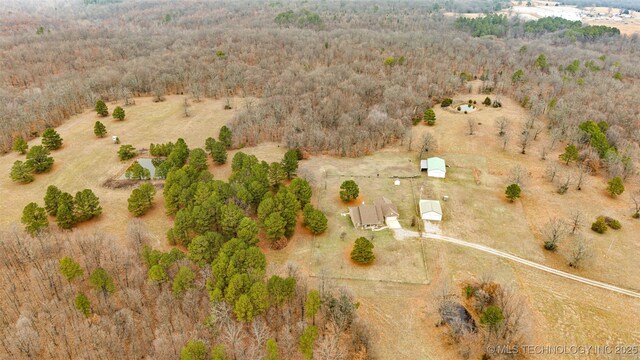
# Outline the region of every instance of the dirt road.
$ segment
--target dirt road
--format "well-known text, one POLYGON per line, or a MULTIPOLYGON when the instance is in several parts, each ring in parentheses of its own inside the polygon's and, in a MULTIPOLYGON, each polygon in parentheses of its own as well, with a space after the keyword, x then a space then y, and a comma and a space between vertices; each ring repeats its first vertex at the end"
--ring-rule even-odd
POLYGON ((524 259, 502 251, 497 250, 481 245, 442 235, 421 233, 403 229, 395 231, 399 240, 403 240, 409 237, 418 237, 442 241, 479 250, 529 266, 545 272, 553 274, 561 277, 579 282, 636 298, 640 298, 640 293, 605 283, 578 276, 540 264, 524 259))

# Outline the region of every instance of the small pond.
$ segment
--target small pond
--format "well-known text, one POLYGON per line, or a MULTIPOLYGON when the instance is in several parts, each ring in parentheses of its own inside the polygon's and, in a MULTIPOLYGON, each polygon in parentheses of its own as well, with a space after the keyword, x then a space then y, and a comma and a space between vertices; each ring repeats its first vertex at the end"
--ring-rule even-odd
MULTIPOLYGON (((151 179, 155 178, 156 166, 159 165, 158 160, 154 159, 142 158, 136 160, 142 167, 148 170, 149 170, 150 176, 151 179)), ((123 173, 119 179, 122 180, 128 179, 126 177, 126 170, 125 173, 123 173)))
POLYGON ((476 110, 476 107, 472 105, 466 104, 462 104, 457 107, 457 109, 459 112, 466 113, 472 112, 476 110))

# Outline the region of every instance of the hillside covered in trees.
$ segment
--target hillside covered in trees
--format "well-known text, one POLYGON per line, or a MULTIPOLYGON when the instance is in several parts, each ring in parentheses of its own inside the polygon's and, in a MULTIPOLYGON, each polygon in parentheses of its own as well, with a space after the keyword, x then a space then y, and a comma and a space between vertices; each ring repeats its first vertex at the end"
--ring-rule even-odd
POLYGON ((299 147, 311 152, 327 152, 344 156, 360 156, 389 144, 406 142, 411 119, 433 103, 467 86, 465 73, 482 80, 484 88, 516 97, 539 116, 546 112, 568 125, 590 120, 608 120, 617 140, 638 143, 637 112, 633 106, 611 106, 633 103, 637 88, 639 39, 619 36, 576 43, 585 28, 571 29, 575 36, 531 37, 532 24, 512 24, 505 19, 492 23, 500 28, 501 39, 475 39, 463 29, 456 31, 458 21, 442 15, 437 2, 359 3, 326 2, 310 4, 283 2, 270 4, 220 1, 191 3, 188 7, 170 2, 153 4, 128 2, 108 4, 74 4, 48 9, 15 2, 10 19, 2 24, 2 86, 0 90, 1 148, 7 152, 16 136, 31 137, 94 104, 97 99, 113 100, 142 95, 187 94, 197 99, 203 97, 254 96, 261 99, 248 105, 232 124, 237 144, 251 145, 264 141, 281 141, 290 148, 299 147), (567 58, 591 65, 568 75, 563 69, 567 58), (534 62, 543 53, 548 65, 541 69, 534 62), (520 69, 524 75, 514 82, 512 75, 520 69))

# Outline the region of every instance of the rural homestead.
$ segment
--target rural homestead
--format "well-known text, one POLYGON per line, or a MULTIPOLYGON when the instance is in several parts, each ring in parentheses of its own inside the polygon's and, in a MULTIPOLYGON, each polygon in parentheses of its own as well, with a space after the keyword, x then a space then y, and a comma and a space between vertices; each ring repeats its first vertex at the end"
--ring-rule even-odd
POLYGON ((0 195, 0 359, 308 360, 423 359, 640 359, 640 51, 640 0, 513 1, 509 0, 186 0, 0 0, 0 195))

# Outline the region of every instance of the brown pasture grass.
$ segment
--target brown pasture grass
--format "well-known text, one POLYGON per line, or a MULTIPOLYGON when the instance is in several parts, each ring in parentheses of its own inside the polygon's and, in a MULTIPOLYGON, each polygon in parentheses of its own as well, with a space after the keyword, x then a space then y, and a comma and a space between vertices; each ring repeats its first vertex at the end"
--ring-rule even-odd
MULTIPOLYGON (((545 161, 540 161, 540 150, 550 142, 545 131, 530 146, 525 156, 519 153, 516 134, 528 113, 512 100, 502 97, 500 109, 486 108, 480 104, 486 95, 463 94, 454 98, 456 102, 474 99, 482 110, 467 115, 436 108, 436 126, 418 125, 412 129, 413 145, 410 150, 407 143, 359 159, 337 159, 326 155, 311 156, 300 163, 300 171, 315 185, 312 203, 326 213, 329 227, 325 234, 314 236, 300 225, 285 249, 273 250, 263 238, 259 245, 273 266, 296 262, 313 283, 325 269, 333 284, 350 286, 360 305, 358 312, 370 325, 374 341, 373 354, 380 358, 457 358, 455 347, 443 341, 442 329, 434 326, 438 315, 434 295, 438 283, 447 281, 453 286, 489 273, 497 282, 517 288, 528 300, 533 331, 530 341, 537 344, 587 344, 636 343, 640 336, 637 326, 640 308, 635 300, 556 277, 476 251, 424 239, 395 240, 390 230, 376 232, 354 229, 349 218, 341 216, 349 206, 372 201, 381 195, 389 198, 399 207, 401 225, 408 230, 415 211, 414 196, 438 199, 447 194, 451 200, 442 203, 444 212, 443 234, 486 245, 572 273, 638 290, 640 281, 636 258, 640 251, 640 222, 631 218, 628 194, 639 187, 635 182, 625 184, 628 190, 615 200, 604 193, 607 180, 600 176, 591 176, 581 192, 571 188, 567 194, 560 196, 544 177, 544 166, 555 161, 565 144, 558 144, 545 161), (582 209, 587 223, 579 233, 592 244, 594 256, 582 269, 568 268, 567 261, 574 238, 565 238, 556 254, 543 251, 541 229, 550 217, 566 218, 575 209, 582 209), (393 176, 413 176, 419 173, 416 155, 422 133, 430 131, 439 141, 439 149, 431 154, 443 157, 449 166, 446 179, 415 178, 401 180, 401 186, 393 186, 393 176), (366 267, 353 265, 349 255, 356 237, 374 234, 376 262, 366 267), (505 199, 504 190, 508 183, 509 169, 517 164, 524 166, 531 174, 524 183, 522 198, 512 203, 505 199), (620 220, 624 228, 598 236, 587 228, 597 215, 606 215, 620 220), (494 123, 500 115, 511 119, 512 139, 506 150, 502 150, 494 123), (360 186, 360 196, 349 204, 342 202, 338 195, 340 183, 352 177, 360 186), (467 116, 479 123, 474 136, 466 135, 467 116)), ((223 111, 223 100, 205 100, 191 106, 192 117, 182 117, 182 96, 169 96, 165 102, 153 103, 150 98, 136 99, 137 105, 125 108, 128 117, 122 122, 97 117, 91 110, 71 119, 57 129, 66 144, 53 154, 56 162, 50 173, 38 175, 33 183, 25 185, 13 184, 8 176, 13 161, 25 158, 11 153, 0 159, 0 202, 0 227, 18 224, 23 206, 32 201, 42 204, 46 187, 51 184, 71 193, 90 187, 100 198, 104 212, 99 218, 79 225, 79 228, 108 232, 118 239, 126 235, 126 223, 133 218, 126 209, 130 188, 112 189, 101 185, 121 172, 126 164, 119 161, 116 152, 119 146, 111 143, 111 134, 120 136, 122 143, 145 149, 152 143, 174 141, 181 136, 191 148, 202 147, 207 136, 217 137, 219 128, 230 120, 235 110, 223 111), (103 121, 109 132, 106 138, 98 139, 92 134, 95 120, 103 121)), ((141 219, 149 229, 155 248, 168 249, 165 234, 173 222, 165 215, 163 198, 159 192, 154 207, 141 219)), ((286 149, 278 144, 269 143, 229 152, 229 162, 236 151, 246 152, 268 162, 280 161, 286 149)), ((209 169, 216 179, 228 179, 231 164, 216 165, 210 162, 209 169)), ((560 173, 576 168, 559 163, 560 173)), ((40 144, 40 139, 34 139, 28 145, 40 144)))

